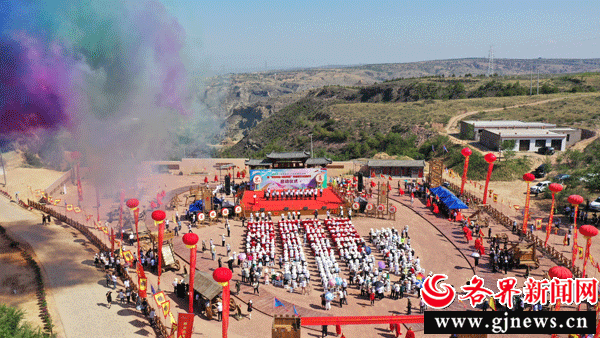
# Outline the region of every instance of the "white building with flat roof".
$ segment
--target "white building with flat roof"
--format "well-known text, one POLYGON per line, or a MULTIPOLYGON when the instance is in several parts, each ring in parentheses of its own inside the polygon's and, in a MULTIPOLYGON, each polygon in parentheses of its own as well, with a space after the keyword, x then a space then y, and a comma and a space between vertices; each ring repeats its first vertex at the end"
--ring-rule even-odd
POLYGON ((557 151, 564 151, 567 143, 567 134, 559 133, 546 129, 520 129, 522 128, 508 129, 491 128, 489 129, 483 129, 481 133, 479 142, 491 150, 498 151, 502 143, 506 140, 515 140, 515 146, 513 150, 518 151, 531 151, 535 152, 542 147, 552 147, 557 151))
POLYGON ((469 120, 461 121, 460 134, 463 139, 470 139, 480 141, 480 136, 483 130, 488 129, 543 129, 556 128, 555 124, 536 122, 525 122, 513 120, 501 120, 493 121, 487 120, 483 121, 469 120))

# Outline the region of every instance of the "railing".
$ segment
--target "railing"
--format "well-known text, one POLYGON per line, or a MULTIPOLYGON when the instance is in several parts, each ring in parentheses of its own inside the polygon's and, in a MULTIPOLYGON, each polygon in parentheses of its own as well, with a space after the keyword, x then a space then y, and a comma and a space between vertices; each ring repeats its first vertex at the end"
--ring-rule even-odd
MULTIPOLYGON (((83 224, 68 217, 46 206, 28 199, 28 206, 32 207, 48 214, 62 222, 78 230, 93 244, 101 251, 110 251, 111 249, 105 244, 83 224)), ((125 265, 121 265, 119 270, 122 280, 129 280, 133 292, 138 292, 138 286, 135 281, 129 274, 125 265)), ((155 320, 155 326, 154 328, 157 332, 158 337, 169 337, 168 332, 166 327, 159 320, 155 320)), ((152 303, 147 301, 148 305, 154 309, 156 313, 162 313, 162 308, 155 308, 152 303)))
MULTIPOLYGON (((551 259, 558 264, 569 268, 575 277, 582 277, 582 272, 579 267, 572 264, 572 260, 560 252, 550 245, 544 245, 544 241, 530 232, 527 232, 524 237, 528 242, 535 243, 537 249, 546 254, 551 259)), ((514 220, 489 204, 482 205, 482 209, 491 216, 494 220, 511 231, 514 220)), ((482 200, 478 197, 469 192, 464 191, 463 196, 478 205, 482 203, 482 200)), ((455 192, 460 191, 460 187, 453 183, 449 182, 449 188, 455 192)))

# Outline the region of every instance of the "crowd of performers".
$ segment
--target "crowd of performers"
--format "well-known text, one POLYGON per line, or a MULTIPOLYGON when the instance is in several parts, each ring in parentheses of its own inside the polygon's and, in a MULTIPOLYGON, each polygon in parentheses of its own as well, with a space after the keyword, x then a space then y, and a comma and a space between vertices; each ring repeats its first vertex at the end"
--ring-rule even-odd
POLYGON ((316 199, 323 196, 323 189, 311 188, 304 188, 302 189, 286 189, 278 190, 266 189, 264 196, 266 200, 295 200, 316 199))

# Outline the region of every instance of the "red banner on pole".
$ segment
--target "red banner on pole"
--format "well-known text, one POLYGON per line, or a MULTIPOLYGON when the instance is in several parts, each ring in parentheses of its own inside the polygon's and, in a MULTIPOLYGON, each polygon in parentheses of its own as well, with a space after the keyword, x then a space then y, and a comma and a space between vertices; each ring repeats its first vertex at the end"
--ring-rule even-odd
POLYGON ((191 338, 193 330, 194 313, 179 313, 178 318, 178 329, 177 338, 191 338))
MULTIPOLYGON (((190 254, 190 261, 189 280, 190 290, 194 290, 194 285, 196 261, 196 245, 194 245, 192 249, 191 247, 190 254)), ((190 313, 194 313, 193 303, 194 299, 194 292, 190 291, 188 297, 189 295, 189 303, 188 312, 190 313)))

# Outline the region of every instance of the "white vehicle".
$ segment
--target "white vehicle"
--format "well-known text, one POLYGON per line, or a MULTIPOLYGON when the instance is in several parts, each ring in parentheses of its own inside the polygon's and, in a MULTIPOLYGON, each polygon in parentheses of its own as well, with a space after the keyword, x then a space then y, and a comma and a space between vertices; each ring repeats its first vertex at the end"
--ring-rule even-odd
POLYGON ((597 199, 591 202, 590 203, 590 209, 594 211, 600 211, 600 197, 597 198, 597 199))
POLYGON ((535 185, 531 187, 530 188, 530 192, 536 194, 536 195, 545 191, 551 183, 551 181, 541 181, 543 182, 539 182, 535 185))

